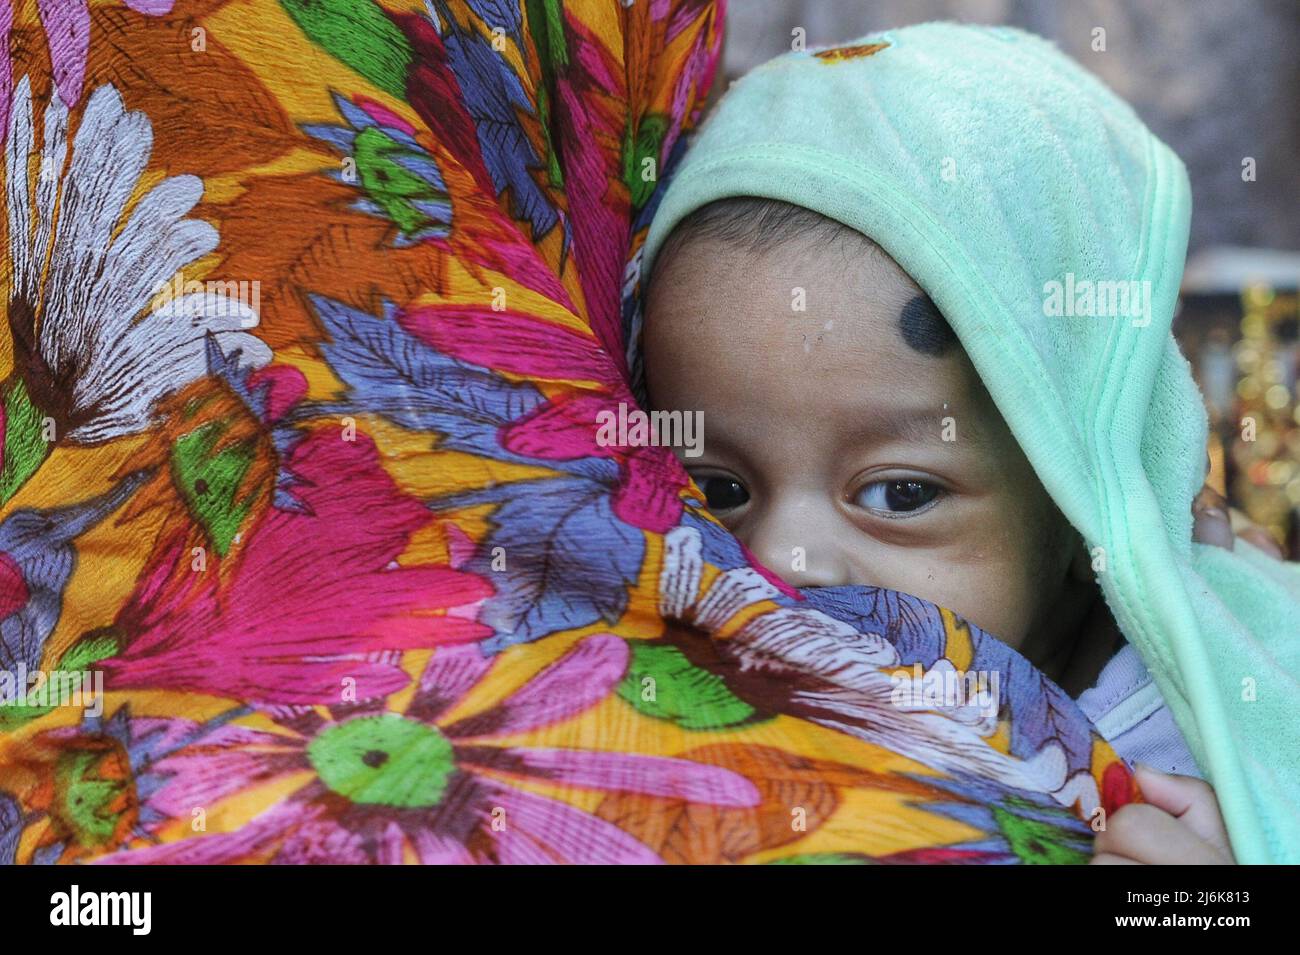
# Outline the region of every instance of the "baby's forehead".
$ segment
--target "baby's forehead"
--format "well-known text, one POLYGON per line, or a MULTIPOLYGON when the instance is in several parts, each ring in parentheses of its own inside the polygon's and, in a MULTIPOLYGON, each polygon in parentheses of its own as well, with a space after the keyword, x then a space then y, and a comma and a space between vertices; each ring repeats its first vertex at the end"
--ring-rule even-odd
POLYGON ((718 263, 752 283, 750 297, 774 294, 781 298, 789 285, 792 311, 809 308, 808 296, 823 297, 828 290, 849 292, 848 301, 836 294, 836 303, 850 311, 849 319, 868 320, 861 333, 878 335, 887 324, 913 352, 937 358, 948 353, 958 339, 934 302, 877 241, 835 220, 800 206, 753 197, 739 197, 712 203, 688 217, 674 231, 661 254, 659 268, 680 277, 683 270, 709 270, 718 263))
POLYGON ((811 253, 802 267, 836 271, 829 279, 847 283, 846 288, 861 301, 863 311, 883 320, 877 324, 894 325, 905 345, 919 354, 936 357, 946 355, 958 341, 954 331, 934 302, 905 270, 874 240, 842 225, 834 247, 839 254, 819 254, 817 249, 804 250, 811 253))
POLYGON ((939 359, 960 350, 957 335, 930 296, 874 241, 842 226, 842 235, 833 244, 803 236, 767 247, 766 254, 745 257, 738 270, 757 279, 764 268, 776 270, 786 282, 778 282, 778 294, 789 283, 793 300, 804 294, 803 307, 820 315, 817 305, 829 305, 837 314, 841 327, 874 353, 884 345, 882 356, 895 350, 891 346, 900 341, 914 354, 939 359), (829 290, 835 293, 831 302, 806 301, 826 297, 829 290))
POLYGON ((852 256, 846 246, 828 248, 816 242, 772 242, 757 250, 713 241, 681 247, 655 265, 661 286, 646 317, 647 338, 656 344, 647 352, 648 374, 662 401, 707 408, 720 427, 746 428, 745 421, 762 420, 765 429, 792 427, 813 442, 815 434, 845 451, 883 439, 934 445, 944 416, 955 415, 963 421, 963 440, 987 433, 985 417, 995 414, 972 365, 936 304, 888 257, 868 251, 865 238, 852 256))

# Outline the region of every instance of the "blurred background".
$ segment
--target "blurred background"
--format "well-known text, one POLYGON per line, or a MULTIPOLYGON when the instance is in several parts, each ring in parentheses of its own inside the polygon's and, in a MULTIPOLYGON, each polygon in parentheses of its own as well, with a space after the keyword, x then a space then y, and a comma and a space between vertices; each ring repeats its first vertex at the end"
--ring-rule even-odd
POLYGON ((798 29, 807 48, 835 45, 866 33, 936 19, 1019 26, 1045 36, 1107 82, 1185 162, 1192 184, 1194 203, 1188 265, 1174 331, 1206 397, 1211 423, 1211 482, 1239 510, 1272 533, 1291 558, 1300 560, 1300 296, 1300 0, 729 0, 723 78, 714 93, 747 70, 790 49, 798 29), (1104 50, 1095 48, 1099 29, 1104 30, 1104 50))

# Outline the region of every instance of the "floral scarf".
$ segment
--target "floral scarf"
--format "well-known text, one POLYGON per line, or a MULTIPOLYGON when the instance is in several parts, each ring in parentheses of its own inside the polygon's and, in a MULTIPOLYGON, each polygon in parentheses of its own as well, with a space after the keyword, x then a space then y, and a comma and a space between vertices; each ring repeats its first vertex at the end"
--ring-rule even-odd
POLYGON ((634 402, 624 353, 637 322, 637 254, 663 182, 684 146, 719 63, 721 4, 683 0, 21 0, 0 10, 0 134, 3 138, 0 388, 0 862, 213 863, 255 862, 1084 862, 1096 815, 1137 797, 1127 770, 1066 695, 1015 653, 945 610, 897 593, 855 587, 798 594, 764 571, 715 520, 667 448, 598 440, 597 415, 634 402), (945 692, 971 673, 995 677, 982 701, 945 692))

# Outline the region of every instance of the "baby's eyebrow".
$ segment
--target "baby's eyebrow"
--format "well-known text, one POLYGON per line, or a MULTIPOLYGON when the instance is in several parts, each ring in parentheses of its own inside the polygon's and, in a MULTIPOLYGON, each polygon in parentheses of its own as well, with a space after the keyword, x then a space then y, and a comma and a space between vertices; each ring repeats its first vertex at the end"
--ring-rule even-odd
POLYGON ((911 444, 927 444, 944 443, 959 447, 984 448, 987 443, 983 429, 971 426, 966 418, 960 419, 956 412, 945 407, 941 409, 918 408, 894 413, 872 415, 860 432, 867 440, 892 439, 911 444), (945 440, 946 433, 951 435, 950 440, 945 440))

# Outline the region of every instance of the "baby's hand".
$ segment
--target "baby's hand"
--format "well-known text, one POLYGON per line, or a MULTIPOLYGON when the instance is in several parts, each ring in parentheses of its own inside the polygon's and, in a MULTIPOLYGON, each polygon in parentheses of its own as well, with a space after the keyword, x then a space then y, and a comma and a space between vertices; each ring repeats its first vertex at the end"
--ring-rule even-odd
POLYGON ((1285 554, 1276 540, 1267 530, 1252 523, 1242 514, 1229 506, 1223 496, 1206 484, 1193 502, 1193 539, 1198 542, 1215 545, 1233 551, 1236 538, 1245 540, 1269 555, 1280 560, 1285 559, 1285 554))
POLYGON ((1108 817, 1105 829, 1095 837, 1093 864, 1236 864, 1213 790, 1208 783, 1193 777, 1167 774, 1140 763, 1135 766, 1135 776, 1147 802, 1125 805, 1108 817))

